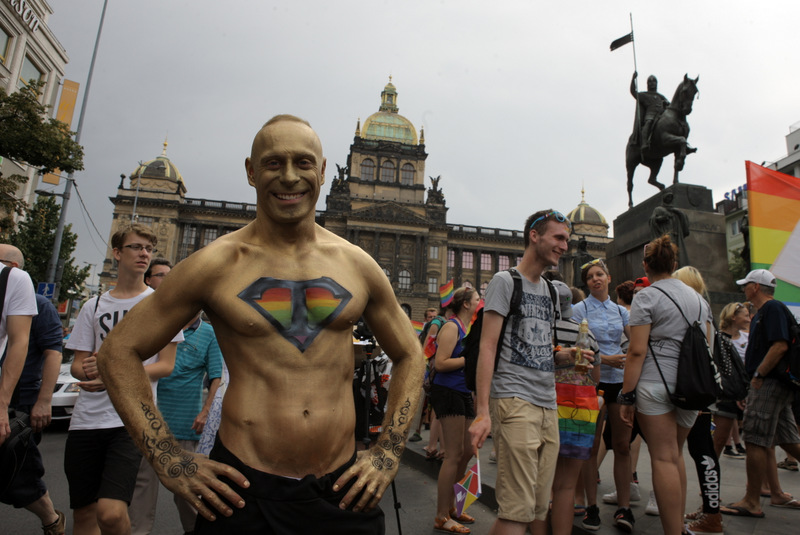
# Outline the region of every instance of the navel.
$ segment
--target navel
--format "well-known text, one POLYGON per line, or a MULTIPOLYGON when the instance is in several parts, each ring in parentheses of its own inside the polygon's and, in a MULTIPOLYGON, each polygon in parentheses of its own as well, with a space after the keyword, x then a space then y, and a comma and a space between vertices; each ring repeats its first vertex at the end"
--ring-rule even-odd
POLYGON ((303 411, 303 416, 307 418, 308 416, 309 418, 310 413, 307 409, 303 411))

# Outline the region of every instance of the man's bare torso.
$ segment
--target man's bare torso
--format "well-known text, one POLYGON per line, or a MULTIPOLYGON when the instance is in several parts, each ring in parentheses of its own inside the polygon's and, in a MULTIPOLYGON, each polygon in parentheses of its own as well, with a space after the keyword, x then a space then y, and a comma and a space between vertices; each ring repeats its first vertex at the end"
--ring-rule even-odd
POLYGON ((225 396, 219 436, 226 447, 250 467, 277 475, 302 477, 310 473, 319 476, 335 470, 353 455, 355 415, 352 393, 353 361, 352 327, 360 318, 368 299, 368 281, 359 265, 360 251, 323 230, 315 247, 291 253, 278 253, 238 242, 235 236, 218 244, 216 253, 231 259, 226 265, 226 272, 208 292, 205 305, 230 372, 230 385, 225 396))

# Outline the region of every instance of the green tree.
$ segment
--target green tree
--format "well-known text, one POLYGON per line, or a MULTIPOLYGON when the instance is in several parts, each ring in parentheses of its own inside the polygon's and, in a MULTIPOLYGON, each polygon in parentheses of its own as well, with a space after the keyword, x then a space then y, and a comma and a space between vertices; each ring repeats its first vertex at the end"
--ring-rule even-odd
POLYGON ((744 259, 742 259, 741 254, 742 248, 737 250, 732 250, 729 252, 733 253, 733 259, 729 261, 729 269, 734 279, 734 281, 744 279, 747 274, 750 270, 750 266, 745 263, 744 259))
MULTIPOLYGON (((61 209, 53 197, 40 197, 27 213, 25 219, 18 224, 17 229, 10 234, 8 242, 21 250, 25 259, 25 269, 29 274, 35 286, 38 282, 46 282, 47 267, 53 251, 55 236, 61 209)), ((71 225, 65 225, 59 258, 64 265, 59 294, 59 301, 64 301, 72 294, 80 293, 90 273, 90 265, 79 269, 74 263, 75 259, 71 256, 77 245, 77 235, 71 232, 71 225)))
MULTIPOLYGON (((0 156, 50 172, 56 169, 69 173, 83 169, 83 149, 73 138, 74 134, 65 123, 47 116, 48 108, 39 101, 43 82, 33 82, 10 95, 0 89, 0 156)), ((0 175, 0 232, 7 233, 13 226, 12 214, 16 213, 22 215, 26 208, 25 202, 14 195, 20 184, 27 182, 27 177, 22 175, 13 175, 6 177, 0 175)))

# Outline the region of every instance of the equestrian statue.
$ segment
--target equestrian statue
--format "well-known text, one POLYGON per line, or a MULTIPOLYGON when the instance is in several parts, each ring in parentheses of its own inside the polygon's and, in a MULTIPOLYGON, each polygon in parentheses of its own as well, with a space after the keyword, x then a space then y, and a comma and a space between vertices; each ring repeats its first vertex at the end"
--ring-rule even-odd
POLYGON ((637 101, 637 112, 633 132, 629 138, 626 149, 627 186, 629 200, 629 208, 633 206, 632 196, 634 171, 639 164, 643 165, 651 169, 648 182, 661 190, 665 190, 665 185, 656 180, 665 156, 674 153, 674 183, 678 183, 678 174, 684 167, 686 155, 696 152, 696 148, 689 146, 687 140, 690 129, 685 117, 691 113, 694 97, 698 93, 697 84, 699 77, 692 79, 685 75, 675 92, 671 103, 657 91, 657 80, 654 75, 647 78, 647 92, 638 92, 636 84, 638 73, 634 71, 630 90, 632 95, 637 101))

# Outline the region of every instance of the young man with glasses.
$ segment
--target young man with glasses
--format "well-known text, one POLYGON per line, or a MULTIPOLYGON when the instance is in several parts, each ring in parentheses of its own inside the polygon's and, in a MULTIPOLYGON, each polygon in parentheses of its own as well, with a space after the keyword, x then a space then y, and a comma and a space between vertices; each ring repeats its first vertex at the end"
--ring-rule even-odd
POLYGON ((493 535, 524 534, 529 527, 534 534, 544 534, 552 485, 559 449, 559 435, 554 371, 556 365, 574 363, 575 349, 555 351, 552 336, 557 306, 541 273, 557 264, 568 248, 571 226, 569 220, 560 213, 551 209, 532 214, 525 223, 525 249, 520 263, 515 267, 522 279, 522 297, 519 311, 509 310, 514 284, 512 276, 507 270, 494 275, 487 289, 477 374, 476 418, 470 429, 473 446, 480 449, 491 430, 496 451, 498 471, 496 493, 499 506, 498 517, 492 530, 493 535), (505 317, 509 317, 505 332, 501 332, 505 317), (502 344, 498 352, 498 342, 502 335, 502 344))
MULTIPOLYGON (((118 264, 117 284, 113 289, 89 300, 82 308, 66 347, 76 352, 71 368, 72 375, 81 380, 78 384, 81 390, 72 415, 65 450, 65 470, 69 484, 70 502, 74 521, 73 532, 77 535, 95 533, 130 533, 128 506, 132 498, 141 456, 108 397, 105 382, 97 368, 96 352, 114 327, 132 308, 154 291, 144 283, 143 275, 148 268, 158 238, 149 228, 139 225, 129 225, 118 230, 111 239, 114 257, 118 264)), ((169 376, 174 366, 177 343, 184 338, 179 334, 137 364, 141 372, 146 374, 154 396, 158 378, 169 376)))
POLYGON ((109 391, 129 429, 167 488, 185 498, 199 513, 194 533, 324 533, 328 534, 383 533, 383 514, 377 505, 397 471, 420 393, 424 362, 420 345, 382 270, 365 251, 316 224, 315 215, 326 166, 319 137, 305 120, 283 114, 268 121, 256 135, 244 166, 249 184, 257 190, 256 218, 243 228, 218 239, 175 266, 153 297, 134 309, 106 340, 99 357, 101 368, 109 370, 109 391), (183 450, 151 403, 143 374, 136 364, 194 318, 201 308, 209 315, 230 373, 216 444, 207 457, 183 450), (354 361, 352 328, 363 317, 394 366, 381 435, 369 450, 355 452, 355 410, 352 388, 354 361))

